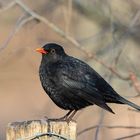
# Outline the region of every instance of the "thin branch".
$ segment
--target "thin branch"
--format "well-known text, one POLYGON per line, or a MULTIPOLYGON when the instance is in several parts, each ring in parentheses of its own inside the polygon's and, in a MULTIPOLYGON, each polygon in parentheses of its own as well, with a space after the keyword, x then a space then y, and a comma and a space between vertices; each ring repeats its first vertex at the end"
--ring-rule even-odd
POLYGON ((11 2, 7 5, 3 7, 0 9, 0 13, 1 13, 11 8, 17 4, 15 3, 17 2, 13 1, 11 2))
POLYGON ((130 28, 131 28, 136 24, 140 17, 140 9, 138 10, 137 10, 136 14, 134 16, 131 21, 129 25, 128 30, 130 30, 130 28))
POLYGON ((139 136, 140 134, 140 133, 136 133, 131 135, 130 135, 118 138, 117 138, 113 140, 120 140, 129 139, 133 137, 139 136))
POLYGON ((129 76, 126 76, 122 75, 115 70, 117 69, 114 69, 114 67, 109 66, 105 63, 97 58, 93 56, 93 59, 97 62, 101 64, 103 66, 109 70, 115 75, 122 80, 126 81, 130 80, 129 76))
POLYGON ((65 26, 66 29, 65 30, 66 34, 69 34, 69 30, 71 21, 72 11, 72 0, 68 0, 67 4, 68 2, 67 7, 67 12, 65 11, 66 12, 65 16, 66 22, 66 28, 65 26))
POLYGON ((34 18, 40 21, 41 21, 46 24, 57 33, 63 37, 65 38, 76 46, 80 47, 80 45, 75 39, 70 36, 66 34, 59 28, 54 24, 52 23, 46 18, 42 16, 41 16, 35 12, 33 11, 29 8, 28 9, 28 5, 27 7, 24 3, 21 3, 23 2, 19 0, 15 0, 17 4, 21 7, 34 18))
POLYGON ((9 34, 7 38, 3 44, 0 48, 0 52, 1 51, 6 48, 11 40, 14 36, 19 30, 20 28, 28 22, 34 18, 32 16, 25 18, 25 14, 20 17, 19 18, 16 23, 13 29, 12 30, 9 34))
MULTIPOLYGON (((112 129, 140 129, 140 127, 134 126, 125 126, 117 125, 113 126, 105 125, 100 126, 103 128, 112 129)), ((92 126, 82 130, 77 133, 78 137, 79 136, 82 134, 86 133, 86 132, 94 129, 98 127, 98 125, 94 125, 96 126, 92 126)))
MULTIPOLYGON (((140 10, 137 10, 136 14, 132 17, 131 21, 128 26, 125 32, 122 34, 121 35, 119 38, 118 42, 117 40, 112 46, 112 43, 108 45, 102 49, 101 48, 100 53, 104 53, 102 52, 107 53, 110 51, 115 47, 117 49, 123 46, 121 45, 120 45, 122 41, 126 41, 126 40, 129 36, 131 33, 131 29, 136 25, 138 20, 140 16, 140 10)), ((113 33, 114 32, 115 34, 116 30, 117 29, 119 29, 113 26, 118 26, 118 23, 115 23, 112 25, 114 29, 113 33)))
POLYGON ((132 72, 130 74, 130 78, 133 85, 133 87, 134 87, 138 94, 137 96, 140 96, 140 83, 137 78, 135 74, 132 72))
POLYGON ((94 140, 98 140, 98 137, 100 129, 102 126, 104 115, 104 110, 102 109, 100 114, 100 118, 97 128, 96 126, 96 130, 94 140))

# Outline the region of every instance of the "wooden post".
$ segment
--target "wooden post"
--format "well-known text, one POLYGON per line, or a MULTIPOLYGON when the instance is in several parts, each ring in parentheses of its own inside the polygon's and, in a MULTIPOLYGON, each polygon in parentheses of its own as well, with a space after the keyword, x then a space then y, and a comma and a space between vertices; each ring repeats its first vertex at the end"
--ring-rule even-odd
POLYGON ((16 122, 10 123, 8 124, 7 133, 7 140, 38 140, 36 139, 43 140, 76 140, 76 123, 74 122, 73 121, 68 123, 64 121, 54 121, 36 120, 31 120, 33 121, 16 122))

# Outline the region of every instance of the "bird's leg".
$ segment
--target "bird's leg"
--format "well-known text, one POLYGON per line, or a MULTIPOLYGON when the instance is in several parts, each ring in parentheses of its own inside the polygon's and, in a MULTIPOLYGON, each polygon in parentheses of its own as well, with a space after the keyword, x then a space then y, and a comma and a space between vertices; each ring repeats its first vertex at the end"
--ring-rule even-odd
POLYGON ((74 111, 70 110, 67 114, 60 118, 57 119, 61 120, 65 120, 69 117, 67 116, 71 116, 69 115, 74 111))
POLYGON ((72 119, 76 113, 77 111, 78 110, 74 110, 71 115, 68 115, 70 116, 66 118, 66 121, 69 123, 72 119))
POLYGON ((70 110, 67 114, 62 117, 58 118, 53 118, 51 119, 50 117, 50 119, 46 117, 48 119, 46 120, 54 121, 58 121, 63 120, 63 121, 68 119, 70 117, 68 116, 72 116, 70 114, 72 113, 73 115, 72 111, 73 113, 73 110, 70 110))

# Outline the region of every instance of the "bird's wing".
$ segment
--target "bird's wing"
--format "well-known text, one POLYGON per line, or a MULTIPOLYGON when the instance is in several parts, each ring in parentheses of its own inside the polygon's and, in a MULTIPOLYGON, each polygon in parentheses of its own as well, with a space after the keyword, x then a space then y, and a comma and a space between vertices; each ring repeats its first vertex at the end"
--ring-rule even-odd
POLYGON ((75 94, 75 96, 79 96, 78 97, 83 99, 92 104, 95 104, 101 107, 102 108, 107 109, 105 110, 112 112, 113 114, 113 112, 110 107, 109 108, 105 102, 104 98, 102 94, 101 95, 99 90, 95 87, 94 82, 91 78, 88 78, 90 75, 87 74, 86 75, 84 70, 82 71, 82 75, 79 74, 82 69, 79 71, 76 69, 69 69, 71 70, 64 71, 62 75, 60 76, 61 78, 61 82, 62 86, 63 86, 69 91, 71 91, 71 94, 75 94))

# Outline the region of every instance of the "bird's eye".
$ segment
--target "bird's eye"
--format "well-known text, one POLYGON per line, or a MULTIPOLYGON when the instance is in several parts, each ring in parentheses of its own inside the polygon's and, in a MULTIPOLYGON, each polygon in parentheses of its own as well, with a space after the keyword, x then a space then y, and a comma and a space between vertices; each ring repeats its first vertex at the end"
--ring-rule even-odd
POLYGON ((55 53, 55 49, 51 49, 51 53, 54 54, 55 53))

